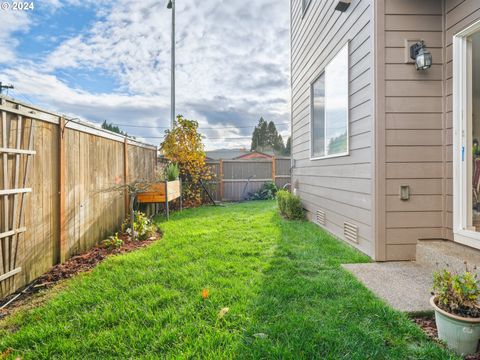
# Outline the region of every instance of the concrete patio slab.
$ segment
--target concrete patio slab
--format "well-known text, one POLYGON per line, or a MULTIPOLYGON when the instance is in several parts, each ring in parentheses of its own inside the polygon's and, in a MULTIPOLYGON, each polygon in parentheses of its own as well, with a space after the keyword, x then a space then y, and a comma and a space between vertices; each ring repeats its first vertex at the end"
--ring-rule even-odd
POLYGON ((386 263, 348 264, 341 265, 347 270, 360 280, 366 287, 397 310, 410 313, 432 311, 429 301, 432 284, 432 270, 415 262, 388 262, 386 263))

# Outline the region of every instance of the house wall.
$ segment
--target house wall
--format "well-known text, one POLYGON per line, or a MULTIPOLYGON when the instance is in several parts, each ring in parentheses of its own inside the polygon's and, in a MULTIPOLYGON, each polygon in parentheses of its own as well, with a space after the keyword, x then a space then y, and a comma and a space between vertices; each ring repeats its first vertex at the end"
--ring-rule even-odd
POLYGON ((375 65, 380 75, 377 82, 376 103, 376 124, 379 155, 377 165, 378 211, 384 212, 377 223, 379 233, 377 245, 377 259, 382 260, 414 260, 417 240, 424 238, 442 238, 444 234, 444 210, 445 172, 443 93, 443 18, 442 1, 434 0, 378 0, 376 24, 377 28, 376 51, 382 61, 375 65), (434 59, 433 66, 427 71, 417 71, 408 54, 409 45, 423 39, 434 59), (410 189, 410 199, 406 201, 399 199, 400 185, 408 185, 410 189))
POLYGON ((368 254, 374 256, 372 222, 373 156, 372 144, 373 86, 373 59, 372 55, 373 43, 373 1, 367 0, 353 1, 349 9, 344 13, 334 10, 337 1, 311 1, 304 16, 301 0, 291 0, 291 62, 292 120, 292 183, 300 196, 311 220, 315 220, 317 209, 325 212, 325 228, 338 237, 344 239, 344 221, 358 226, 359 243, 350 243, 368 254), (316 160, 310 160, 310 83, 321 74, 325 67, 348 40, 350 40, 349 53, 349 130, 350 152, 349 156, 316 160))
POLYGON ((379 145, 376 153, 377 195, 377 260, 414 260, 416 244, 419 239, 452 239, 453 200, 452 175, 453 138, 452 131, 452 41, 454 34, 480 18, 480 2, 473 0, 423 0, 379 0, 376 6, 376 38, 375 45, 376 57, 380 59, 376 65, 376 78, 375 117, 376 141, 379 145), (410 44, 423 39, 433 57, 433 66, 426 71, 417 71, 413 63, 409 63, 406 54, 410 44), (403 202, 399 197, 400 185, 410 185, 411 199, 403 202))

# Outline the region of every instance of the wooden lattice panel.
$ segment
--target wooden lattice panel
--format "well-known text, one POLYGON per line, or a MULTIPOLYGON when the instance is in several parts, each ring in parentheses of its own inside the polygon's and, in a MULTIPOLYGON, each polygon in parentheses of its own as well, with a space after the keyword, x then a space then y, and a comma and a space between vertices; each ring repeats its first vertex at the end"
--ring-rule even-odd
MULTIPOLYGON (((0 167, 1 171, 0 182, 0 263, 0 291, 12 286, 13 276, 21 272, 21 268, 17 266, 17 256, 19 244, 26 230, 24 213, 27 194, 33 191, 28 186, 29 172, 31 160, 31 156, 35 154, 33 148, 34 128, 32 119, 27 118, 22 115, 10 113, 6 110, 1 110, 0 141, 0 167)), ((0 106, 4 100, 0 98, 0 106)))

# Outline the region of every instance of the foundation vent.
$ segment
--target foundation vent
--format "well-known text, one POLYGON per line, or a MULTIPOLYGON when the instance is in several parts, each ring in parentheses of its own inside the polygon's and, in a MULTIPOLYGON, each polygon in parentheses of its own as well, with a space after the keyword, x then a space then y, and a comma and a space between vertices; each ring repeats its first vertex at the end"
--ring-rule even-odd
POLYGON ((351 224, 347 222, 344 222, 344 235, 346 239, 352 242, 357 243, 358 243, 358 227, 355 225, 351 224))
POLYGON ((325 226, 326 218, 325 212, 321 210, 317 210, 316 213, 316 220, 317 224, 324 226, 325 226))

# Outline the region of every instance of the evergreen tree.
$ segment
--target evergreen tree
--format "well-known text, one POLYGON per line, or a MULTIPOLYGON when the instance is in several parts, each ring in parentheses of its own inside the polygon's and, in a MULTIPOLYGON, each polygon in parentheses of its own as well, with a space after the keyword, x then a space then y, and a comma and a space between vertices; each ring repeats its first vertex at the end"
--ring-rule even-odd
POLYGON ((259 133, 258 137, 259 137, 257 148, 253 150, 261 151, 259 152, 265 151, 265 149, 268 145, 268 126, 266 121, 261 117, 258 125, 259 133))
POLYGON ((252 139, 250 152, 251 151, 253 151, 258 148, 259 144, 259 130, 256 126, 252 135, 252 139))
POLYGON ((275 125, 272 120, 268 123, 267 130, 267 143, 270 147, 271 145, 272 150, 275 150, 277 146, 278 141, 277 136, 278 138, 278 133, 275 125))
POLYGON ((291 155, 291 137, 288 137, 285 148, 284 155, 289 156, 291 155))
POLYGON ((251 152, 255 150, 261 152, 273 152, 276 154, 283 154, 285 150, 283 139, 280 134, 279 134, 273 121, 267 122, 261 117, 258 124, 255 128, 252 135, 251 152))
POLYGON ((128 134, 122 131, 119 127, 114 125, 110 123, 107 123, 106 119, 102 124, 102 128, 119 134, 124 136, 128 136, 128 134))
POLYGON ((281 135, 277 133, 279 135, 277 135, 274 147, 274 150, 275 154, 283 154, 285 151, 285 147, 282 136, 281 135))

